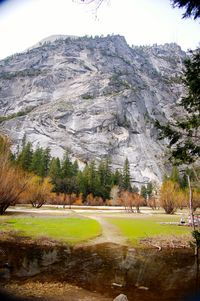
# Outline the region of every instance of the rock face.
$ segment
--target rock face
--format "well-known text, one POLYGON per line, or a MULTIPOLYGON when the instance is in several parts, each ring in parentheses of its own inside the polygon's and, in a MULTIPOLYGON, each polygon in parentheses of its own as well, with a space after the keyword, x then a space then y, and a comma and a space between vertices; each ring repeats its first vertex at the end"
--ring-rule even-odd
POLYGON ((186 55, 177 44, 166 44, 162 46, 129 47, 122 35, 91 38, 86 37, 78 38, 69 37, 42 43, 24 53, 18 54, 0 61, 0 116, 7 116, 6 120, 0 123, 0 131, 9 134, 15 145, 20 144, 24 135, 35 147, 38 143, 43 147, 50 146, 53 156, 61 156, 67 149, 73 158, 83 163, 93 159, 97 161, 103 157, 110 156, 113 168, 122 168, 125 158, 129 159, 132 178, 133 182, 144 183, 150 180, 161 181, 164 170, 164 157, 165 143, 157 140, 157 131, 154 126, 154 120, 157 119, 164 122, 177 113, 176 104, 182 92, 182 88, 177 78, 181 71, 183 59, 186 55))
POLYGON ((127 297, 125 296, 127 295, 121 294, 117 296, 113 301, 128 301, 127 297))

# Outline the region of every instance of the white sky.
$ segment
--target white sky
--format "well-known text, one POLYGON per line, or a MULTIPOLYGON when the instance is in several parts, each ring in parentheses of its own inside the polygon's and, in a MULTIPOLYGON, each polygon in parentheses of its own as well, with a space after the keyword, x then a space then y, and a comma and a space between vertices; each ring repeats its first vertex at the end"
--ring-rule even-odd
POLYGON ((91 6, 82 4, 77 4, 76 1, 70 0, 10 0, 5 4, 0 6, 0 59, 17 52, 23 51, 43 39, 51 35, 58 34, 75 35, 79 36, 86 35, 96 35, 119 34, 124 36, 130 45, 150 45, 155 43, 162 44, 172 42, 178 43, 184 50, 196 48, 199 44, 200 40, 200 22, 189 19, 183 20, 182 15, 183 11, 179 9, 173 9, 170 4, 170 0, 106 0, 110 3, 104 3, 98 10, 96 19, 91 6))

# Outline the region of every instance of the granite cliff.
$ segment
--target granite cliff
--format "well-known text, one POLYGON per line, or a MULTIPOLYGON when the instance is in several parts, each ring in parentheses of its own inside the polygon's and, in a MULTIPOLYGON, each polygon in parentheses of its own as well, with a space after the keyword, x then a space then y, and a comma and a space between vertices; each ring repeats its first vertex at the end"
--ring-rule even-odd
POLYGON ((157 141, 157 131, 153 124, 155 119, 165 122, 177 114, 177 103, 180 98, 183 89, 178 78, 182 69, 182 63, 186 55, 179 46, 173 43, 161 45, 130 47, 122 36, 94 37, 66 37, 61 36, 57 39, 48 39, 23 53, 17 54, 0 61, 0 131, 9 135, 15 146, 21 143, 24 136, 36 146, 39 142, 42 147, 50 146, 53 156, 61 156, 67 149, 72 157, 78 159, 81 164, 93 159, 98 160, 103 157, 110 156, 113 168, 122 168, 125 157, 129 159, 132 178, 133 182, 144 183, 150 180, 161 181, 164 170, 164 161, 165 141, 157 141))

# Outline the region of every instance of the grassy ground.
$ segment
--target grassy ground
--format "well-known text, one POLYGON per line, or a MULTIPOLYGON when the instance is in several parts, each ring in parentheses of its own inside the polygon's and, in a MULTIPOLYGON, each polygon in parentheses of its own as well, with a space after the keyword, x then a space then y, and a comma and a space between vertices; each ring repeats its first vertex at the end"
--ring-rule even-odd
POLYGON ((176 215, 167 215, 160 211, 153 212, 148 209, 143 210, 141 214, 123 212, 103 211, 96 210, 90 211, 78 212, 64 209, 43 211, 39 209, 32 212, 28 208, 24 211, 20 211, 15 208, 4 216, 0 216, 0 232, 5 233, 8 237, 12 234, 8 231, 14 231, 14 236, 29 236, 35 238, 43 238, 61 241, 71 244, 76 244, 90 240, 91 244, 108 242, 123 243, 127 238, 132 245, 137 246, 142 238, 142 244, 153 245, 155 241, 160 243, 164 247, 168 240, 169 244, 173 240, 172 245, 176 239, 177 244, 181 245, 192 240, 190 227, 184 226, 180 226, 169 223, 179 222, 181 217, 187 218, 188 212, 181 212, 176 215), (93 241, 91 238, 99 237, 93 241))
POLYGON ((69 243, 70 244, 75 244, 95 237, 101 234, 101 227, 97 221, 87 218, 69 217, 65 218, 61 218, 33 217, 17 217, 11 218, 2 219, 0 225, 0 231, 20 231, 16 233, 20 236, 26 235, 35 238, 46 237, 57 240, 69 243))
POLYGON ((191 228, 186 226, 182 226, 171 224, 169 223, 178 222, 181 218, 177 216, 162 215, 158 215, 148 216, 141 215, 140 217, 134 218, 110 218, 106 220, 111 223, 117 227, 120 231, 122 235, 126 236, 133 245, 137 245, 140 239, 158 236, 168 237, 188 235, 189 236, 191 232, 191 228))

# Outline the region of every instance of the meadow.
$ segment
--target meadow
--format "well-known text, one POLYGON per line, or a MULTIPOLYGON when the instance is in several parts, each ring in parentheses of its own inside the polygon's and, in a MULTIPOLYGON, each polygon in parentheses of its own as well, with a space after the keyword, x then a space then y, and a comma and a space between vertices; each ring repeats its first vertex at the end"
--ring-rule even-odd
MULTIPOLYGON (((169 239, 183 237, 187 240, 191 240, 191 228, 186 225, 182 226, 179 225, 180 218, 180 214, 168 215, 159 212, 151 214, 143 213, 141 214, 121 212, 114 212, 110 210, 103 210, 101 211, 92 209, 90 212, 86 210, 82 211, 78 209, 71 211, 69 209, 45 210, 38 209, 30 214, 30 208, 23 209, 28 212, 16 212, 16 207, 10 216, 10 214, 0 217, 0 233, 14 233, 15 237, 22 236, 27 236, 33 239, 38 239, 45 238, 50 240, 54 240, 72 245, 79 244, 88 241, 91 243, 110 242, 114 243, 115 242, 119 243, 123 240, 126 239, 128 243, 133 246, 139 245, 141 240, 160 237, 163 239, 169 239), (122 239, 120 242, 120 236, 122 239)), ((145 209, 148 213, 150 211, 145 209)))
POLYGON ((0 224, 0 231, 8 232, 11 231, 15 231, 16 236, 29 236, 35 239, 44 237, 47 238, 67 243, 72 245, 81 242, 86 241, 99 235, 101 235, 101 228, 100 224, 96 221, 88 218, 68 217, 66 218, 60 217, 16 217, 14 218, 10 218, 2 220, 0 224))
POLYGON ((121 234, 127 238, 132 245, 138 245, 141 239, 160 237, 168 239, 170 238, 184 236, 189 236, 191 232, 191 228, 187 226, 181 226, 177 223, 179 223, 180 217, 176 215, 168 215, 162 214, 157 215, 155 214, 151 216, 146 216, 142 215, 136 218, 113 218, 115 217, 109 219, 109 223, 111 223, 117 227, 121 234))

